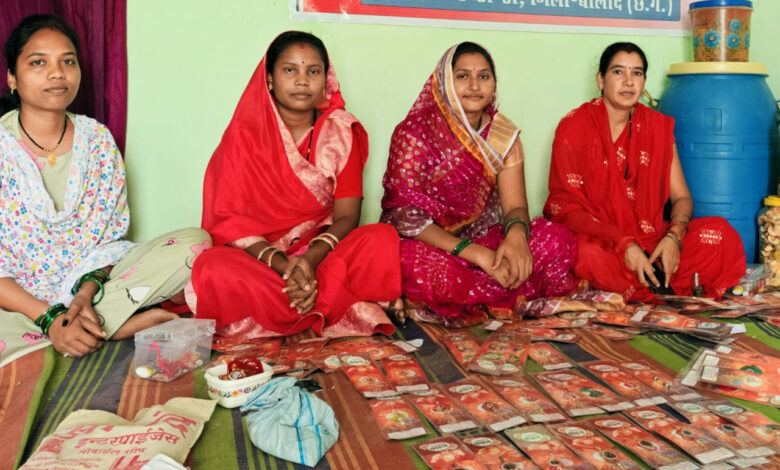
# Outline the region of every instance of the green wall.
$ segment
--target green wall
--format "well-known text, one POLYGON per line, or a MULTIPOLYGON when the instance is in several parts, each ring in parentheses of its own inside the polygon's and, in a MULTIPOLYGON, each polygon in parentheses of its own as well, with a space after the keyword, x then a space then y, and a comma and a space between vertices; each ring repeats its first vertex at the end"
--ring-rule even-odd
MULTIPOLYGON (((599 54, 607 44, 621 39, 637 42, 647 53, 650 65, 647 88, 655 97, 661 97, 669 64, 690 59, 689 38, 517 32, 306 22, 290 21, 288 0, 132 0, 128 2, 129 101, 126 156, 133 222, 130 237, 141 242, 163 232, 200 223, 202 177, 209 158, 219 141, 243 89, 270 41, 280 32, 291 28, 313 32, 324 40, 341 83, 348 110, 360 119, 370 135, 371 150, 364 177, 363 223, 377 221, 380 212, 381 186, 391 132, 408 110, 444 50, 459 41, 470 40, 484 44, 493 54, 497 67, 500 109, 520 127, 526 152, 526 176, 531 215, 539 214, 547 194, 547 177, 552 139, 557 122, 565 113, 596 94, 594 79, 599 54)), ((780 45, 777 21, 780 16, 780 0, 754 0, 751 60, 768 64, 770 87, 780 99, 780 55, 775 48, 780 45)))

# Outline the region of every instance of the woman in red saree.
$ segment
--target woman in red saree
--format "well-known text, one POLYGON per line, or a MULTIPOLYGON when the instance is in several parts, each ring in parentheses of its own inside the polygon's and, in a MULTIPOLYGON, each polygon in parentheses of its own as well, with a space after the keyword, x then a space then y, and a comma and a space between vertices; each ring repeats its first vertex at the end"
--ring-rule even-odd
POLYGON ((647 61, 641 49, 633 43, 614 43, 602 53, 597 80, 602 96, 584 104, 566 115, 559 124, 554 138, 549 184, 550 194, 545 206, 545 215, 575 232, 578 240, 578 258, 574 274, 590 281, 594 287, 620 293, 628 300, 648 300, 654 296, 650 288, 669 287, 678 294, 691 296, 695 273, 706 295, 719 297, 745 273, 745 257, 740 237, 724 218, 713 217, 692 219, 693 203, 683 175, 673 136, 674 119, 652 110, 638 102, 644 90, 647 61), (671 207, 669 220, 664 220, 664 207, 668 202, 671 207))
POLYGON ((427 305, 421 314, 450 326, 468 325, 484 320, 488 311, 511 310, 518 300, 569 293, 577 286, 571 272, 576 254, 573 234, 561 226, 539 218, 529 223, 519 131, 509 119, 497 112, 495 68, 489 53, 477 44, 467 42, 451 48, 444 54, 404 121, 397 126, 392 138, 388 166, 383 182, 385 189, 382 220, 395 226, 402 236, 401 247, 402 290, 410 301, 427 305))
POLYGON ((361 124, 346 111, 333 68, 329 65, 326 49, 319 39, 308 33, 289 31, 276 38, 256 70, 238 104, 235 114, 208 166, 205 177, 202 227, 212 234, 215 247, 203 253, 194 266, 189 302, 199 318, 214 318, 224 334, 247 337, 295 334, 310 327, 318 334, 356 334, 393 331, 379 306, 362 301, 390 301, 400 296, 399 239, 393 228, 380 223, 357 228, 362 197, 362 171, 368 152, 367 134, 361 124))

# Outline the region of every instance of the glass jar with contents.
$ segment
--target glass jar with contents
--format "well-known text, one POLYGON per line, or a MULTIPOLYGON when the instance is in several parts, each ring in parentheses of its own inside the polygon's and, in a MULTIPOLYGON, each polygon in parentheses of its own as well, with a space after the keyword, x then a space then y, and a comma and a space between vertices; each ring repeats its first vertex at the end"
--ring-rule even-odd
POLYGON ((764 266, 764 271, 767 278, 767 285, 775 288, 780 287, 780 196, 772 195, 764 198, 764 206, 759 212, 758 216, 759 238, 759 251, 760 261, 764 266))

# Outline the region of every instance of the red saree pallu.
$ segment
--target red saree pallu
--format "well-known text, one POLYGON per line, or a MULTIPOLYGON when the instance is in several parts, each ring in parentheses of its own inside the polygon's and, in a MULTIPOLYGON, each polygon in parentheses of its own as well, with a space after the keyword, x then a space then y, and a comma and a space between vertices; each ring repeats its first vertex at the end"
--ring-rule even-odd
MULTIPOLYGON (((669 199, 674 140, 672 118, 637 104, 629 122, 620 137, 613 143, 606 107, 601 99, 594 99, 567 114, 560 122, 555 134, 549 180, 549 196, 544 209, 545 216, 564 225, 577 234, 579 252, 574 274, 590 281, 596 288, 621 293, 628 300, 648 300, 654 296, 625 265, 624 258, 626 247, 635 242, 649 255, 663 237, 669 225, 663 218, 664 207, 669 199)), ((741 239, 724 218, 698 218, 690 222, 680 255, 680 266, 669 282, 677 294, 690 295, 695 272, 707 295, 719 297, 745 273, 745 262, 741 239)))
MULTIPOLYGON (((199 318, 215 318, 219 327, 242 322, 244 332, 248 320, 265 334, 292 334, 311 327, 320 335, 325 327, 338 323, 350 308, 362 301, 390 301, 400 296, 400 274, 398 256, 398 235, 391 227, 379 224, 358 228, 345 237, 317 268, 318 292, 316 304, 309 314, 302 316, 293 308, 282 289, 286 284, 277 273, 242 250, 263 239, 291 256, 306 251, 308 242, 331 224, 339 176, 351 162, 357 161, 361 172, 368 155, 368 142, 365 130, 355 117, 345 111, 337 80, 332 65, 327 74, 325 95, 310 137, 297 145, 279 115, 266 83, 266 58, 259 64, 238 104, 234 115, 210 161, 205 175, 202 226, 213 235, 215 248, 202 254, 193 267, 192 287, 195 300, 187 299, 199 318)), ((359 188, 344 198, 363 195, 359 188)))
POLYGON ((509 119, 498 113, 496 100, 485 110, 492 116, 490 121, 479 133, 471 128, 454 91, 451 61, 456 47, 452 47, 442 58, 406 117, 396 128, 392 137, 388 166, 383 181, 385 192, 382 202, 383 212, 381 221, 394 225, 402 236, 401 247, 402 290, 411 301, 424 304, 449 325, 470 324, 483 318, 490 307, 511 308, 519 298, 530 299, 545 295, 563 295, 577 287, 571 271, 576 255, 576 244, 573 236, 565 227, 540 219, 532 221, 529 244, 533 257, 533 272, 528 280, 517 289, 506 289, 477 266, 447 252, 412 239, 433 223, 459 237, 466 238, 495 250, 504 238, 500 224, 501 218, 496 180, 520 132, 509 119))

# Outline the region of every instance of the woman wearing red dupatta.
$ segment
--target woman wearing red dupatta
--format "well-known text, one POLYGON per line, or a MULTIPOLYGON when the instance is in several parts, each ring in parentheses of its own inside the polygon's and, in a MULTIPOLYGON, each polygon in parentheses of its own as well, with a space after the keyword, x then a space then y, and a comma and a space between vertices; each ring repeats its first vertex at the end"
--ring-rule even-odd
POLYGON ((404 121, 397 126, 392 138, 388 166, 383 182, 385 189, 382 220, 394 225, 402 236, 401 245, 402 289, 409 301, 426 304, 428 310, 415 309, 422 318, 440 321, 449 326, 461 326, 484 321, 487 311, 511 310, 518 300, 569 293, 577 286, 571 272, 576 254, 573 234, 561 226, 539 218, 529 223, 524 180, 522 147, 518 138, 519 131, 509 119, 497 112, 495 71, 489 53, 479 45, 467 42, 451 48, 444 54, 404 121))
POLYGON ((574 274, 592 282, 594 287, 623 294, 627 300, 648 300, 653 297, 650 286, 670 287, 678 294, 691 295, 695 272, 706 295, 719 297, 745 273, 745 259, 740 237, 725 219, 716 217, 691 219, 693 206, 674 143, 673 119, 652 110, 638 102, 644 89, 647 60, 639 47, 631 43, 615 43, 607 48, 602 55, 597 80, 603 96, 584 104, 566 115, 559 124, 554 138, 549 184, 550 195, 545 206, 545 215, 575 232, 578 240, 578 258, 574 274), (664 206, 671 202, 670 220, 664 220, 664 206), (656 262, 661 264, 661 280, 654 274, 656 262))
POLYGON ((340 332, 372 334, 379 323, 385 333, 393 329, 377 305, 366 306, 363 301, 390 301, 400 296, 400 275, 398 265, 398 236, 391 227, 381 224, 358 227, 362 194, 362 169, 368 154, 367 136, 361 124, 345 110, 337 81, 321 40, 307 33, 289 31, 276 38, 256 70, 239 103, 232 120, 210 162, 205 175, 202 227, 213 235, 215 248, 204 252, 194 265, 190 303, 199 318, 214 318, 223 333, 242 336, 287 335, 311 328, 319 335, 329 326, 340 332))

